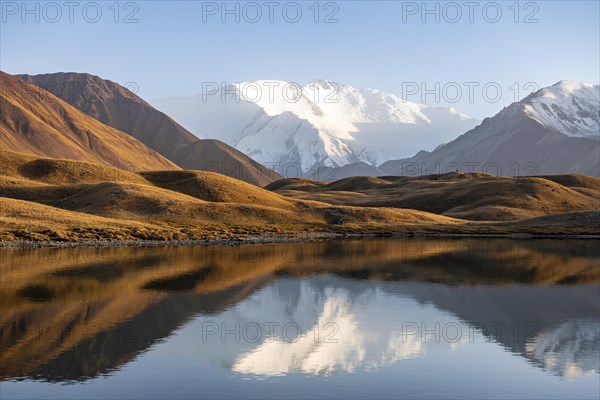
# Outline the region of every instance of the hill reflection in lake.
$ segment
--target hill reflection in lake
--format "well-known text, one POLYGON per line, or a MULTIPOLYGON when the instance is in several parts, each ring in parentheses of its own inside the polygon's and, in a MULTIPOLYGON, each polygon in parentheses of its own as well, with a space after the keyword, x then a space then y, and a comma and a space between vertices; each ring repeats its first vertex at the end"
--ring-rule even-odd
MULTIPOLYGON (((515 388, 515 394, 528 390, 543 397, 572 393, 582 397, 598 395, 598 385, 589 384, 588 377, 597 380, 600 368, 600 276, 598 240, 424 239, 365 239, 314 243, 229 247, 150 248, 0 249, 0 295, 3 311, 0 317, 0 372, 3 395, 34 397, 32 388, 45 382, 87 382, 77 390, 52 387, 58 397, 76 396, 99 385, 94 378, 104 374, 116 381, 138 367, 150 372, 158 360, 175 363, 162 378, 181 382, 168 393, 174 397, 199 397, 192 384, 210 375, 226 377, 232 395, 244 396, 244 386, 267 381, 298 389, 300 375, 320 380, 314 389, 336 385, 331 396, 359 395, 348 383, 338 384, 350 376, 364 384, 376 384, 391 397, 394 383, 388 376, 410 366, 411 385, 424 397, 462 396, 463 391, 431 392, 447 378, 467 390, 457 373, 477 373, 480 379, 515 380, 516 366, 522 379, 542 379, 544 385, 515 388), (436 368, 451 368, 444 380, 433 373, 436 368), (196 380, 185 379, 196 370, 196 380)), ((203 380, 206 390, 201 396, 218 395, 219 378, 203 380)), ((132 387, 117 393, 121 397, 141 397, 132 387)), ((149 394, 155 380, 144 378, 149 394)))

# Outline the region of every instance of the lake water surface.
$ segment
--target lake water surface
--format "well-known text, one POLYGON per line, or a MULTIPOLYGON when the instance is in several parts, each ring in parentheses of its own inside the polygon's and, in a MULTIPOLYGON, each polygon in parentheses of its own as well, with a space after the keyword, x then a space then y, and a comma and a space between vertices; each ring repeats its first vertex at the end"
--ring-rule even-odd
POLYGON ((225 247, 29 249, 0 249, 0 398, 82 399, 87 398, 394 398, 600 398, 600 240, 405 239, 366 239, 328 242, 225 247))

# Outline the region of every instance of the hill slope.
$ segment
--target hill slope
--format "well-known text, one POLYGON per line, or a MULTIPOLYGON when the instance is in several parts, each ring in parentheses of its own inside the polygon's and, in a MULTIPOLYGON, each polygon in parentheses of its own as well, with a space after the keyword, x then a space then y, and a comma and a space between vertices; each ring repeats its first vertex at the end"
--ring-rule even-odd
POLYGON ((9 74, 0 71, 0 129, 0 145, 2 149, 57 158, 66 158, 110 165, 128 170, 170 170, 180 169, 176 165, 129 135, 107 126, 76 109, 48 92, 9 74))
POLYGON ((132 136, 175 163, 184 169, 207 170, 220 173, 261 186, 280 178, 277 174, 228 145, 217 140, 200 140, 168 116, 157 110, 130 90, 118 84, 90 74, 74 73, 54 73, 39 75, 19 75, 23 79, 52 92, 63 100, 91 117, 132 136))
POLYGON ((216 173, 197 171, 164 171, 135 174, 112 168, 77 161, 46 159, 2 151, 0 157, 4 174, 0 182, 0 199, 3 203, 0 212, 0 237, 4 239, 33 239, 60 237, 73 239, 105 237, 110 238, 161 239, 188 238, 205 238, 213 235, 226 236, 248 233, 263 234, 270 232, 295 232, 307 230, 338 230, 333 221, 344 220, 344 231, 374 231, 394 229, 413 229, 419 226, 438 227, 462 225, 463 221, 419 211, 384 208, 333 206, 325 203, 290 199, 246 183, 216 173), (110 221, 99 221, 97 217, 121 221, 111 229, 110 221), (50 228, 45 220, 53 221, 50 228))
POLYGON ((578 175, 518 178, 500 177, 483 174, 449 173, 444 175, 433 175, 422 177, 356 177, 343 179, 329 184, 293 179, 277 181, 265 188, 292 198, 314 200, 339 205, 409 208, 469 220, 490 220, 501 221, 516 220, 577 211, 592 211, 600 209, 600 179, 578 175))
POLYGON ((379 168, 387 175, 420 175, 458 170, 469 172, 484 172, 508 176, 527 176, 545 174, 580 174, 600 176, 600 87, 566 81, 561 82, 532 94, 521 101, 510 105, 493 117, 485 119, 481 124, 453 141, 430 152, 422 151, 411 158, 385 162, 379 168))
POLYGON ((536 178, 529 181, 480 175, 465 179, 459 176, 432 176, 424 180, 393 177, 371 178, 351 178, 328 184, 302 179, 277 181, 273 185, 292 199, 216 173, 201 171, 163 171, 132 173, 111 167, 79 161, 48 159, 0 150, 0 166, 3 173, 0 180, 0 240, 31 240, 132 239, 139 240, 204 239, 276 233, 326 232, 387 234, 413 232, 428 233, 566 233, 587 234, 600 232, 597 179, 582 177, 550 178, 564 181, 572 189, 548 179, 536 178), (435 213, 400 207, 429 209, 435 213), (481 196, 482 190, 488 190, 489 196, 481 196))

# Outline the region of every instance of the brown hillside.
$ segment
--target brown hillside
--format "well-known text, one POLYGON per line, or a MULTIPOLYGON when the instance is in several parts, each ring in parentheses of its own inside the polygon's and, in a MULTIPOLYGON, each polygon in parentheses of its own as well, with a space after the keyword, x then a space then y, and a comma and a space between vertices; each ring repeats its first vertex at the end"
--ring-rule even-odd
POLYGON ((157 110, 130 90, 114 82, 90 74, 72 73, 54 73, 39 75, 19 75, 24 79, 33 84, 50 91, 82 112, 103 123, 130 135, 183 168, 221 173, 259 186, 263 186, 273 181, 281 178, 281 176, 228 145, 218 140, 203 140, 199 139, 165 114, 157 110))
POLYGON ((569 175, 557 175, 539 176, 542 178, 550 180, 584 194, 600 200, 600 178, 590 176, 574 174, 569 175))
POLYGON ((337 205, 346 205, 376 207, 390 207, 412 209, 470 220, 515 220, 576 211, 592 211, 600 209, 600 179, 577 175, 572 175, 549 177, 527 177, 521 178, 499 177, 483 174, 472 174, 451 173, 421 177, 357 177, 347 178, 325 185, 319 182, 298 184, 298 180, 284 180, 275 182, 265 188, 292 198, 321 201, 337 205))
POLYGON ((322 188, 328 184, 325 182, 312 180, 307 178, 287 178, 278 180, 264 187, 267 190, 275 191, 280 190, 289 190, 310 191, 315 189, 322 188))
POLYGON ((108 181, 139 183, 147 182, 140 175, 117 168, 104 165, 80 161, 49 158, 44 158, 33 155, 0 150, 0 183, 4 186, 12 181, 13 185, 21 181, 25 181, 29 184, 48 184, 57 185, 87 183, 98 183, 108 181))
POLYGON ((109 165, 127 170, 170 170, 179 169, 176 165, 129 135, 107 126, 83 113, 46 91, 13 76, 0 71, 0 129, 0 149, 51 157, 73 159, 109 165))
POLYGON ((116 232, 122 229, 138 230, 157 229, 154 225, 133 221, 123 221, 64 210, 28 201, 0 197, 0 227, 0 234, 5 237, 30 240, 41 239, 59 239, 63 237, 60 232, 68 228, 75 229, 84 238, 100 238, 99 233, 104 238, 128 238, 136 236, 124 235, 116 232), (107 236, 106 232, 113 232, 116 234, 107 236))
POLYGON ((76 161, 45 159, 8 152, 1 152, 0 160, 12 166, 5 169, 0 186, 0 197, 10 198, 11 212, 6 215, 5 210, 1 213, 0 230, 4 239, 24 237, 29 239, 56 234, 72 238, 86 238, 91 234, 88 230, 97 222, 96 217, 120 220, 118 234, 99 225, 103 232, 111 237, 134 238, 146 238, 207 237, 217 232, 221 235, 249 232, 262 233, 270 231, 326 230, 336 229, 331 222, 343 220, 345 230, 357 231, 401 228, 411 230, 420 225, 461 225, 462 221, 418 211, 380 208, 333 206, 323 203, 290 199, 246 183, 219 174, 196 171, 172 171, 141 173, 120 173, 115 169, 76 161), (30 165, 44 165, 42 173, 30 173, 30 165), (27 209, 45 206, 44 212, 28 215, 27 209), (139 233, 140 223, 154 233, 139 233), (89 222, 84 219, 87 214, 92 218, 89 222), (101 179, 116 174, 114 179, 101 179), (65 219, 66 212, 74 212, 65 219), (49 216, 46 220, 41 216, 45 213, 49 216))
MULTIPOLYGON (((0 240, 48 240, 115 239, 155 240, 216 238, 271 233, 317 231, 352 233, 519 233, 564 233, 587 234, 600 232, 599 211, 551 212, 550 206, 539 208, 539 202, 546 198, 552 200, 548 204, 556 206, 559 199, 564 198, 572 202, 579 198, 589 198, 582 194, 548 180, 539 178, 519 179, 505 183, 506 178, 482 176, 471 178, 444 176, 445 180, 427 179, 416 181, 408 192, 431 202, 443 203, 443 198, 458 215, 461 206, 476 193, 489 193, 466 211, 481 219, 507 220, 506 215, 530 215, 532 210, 541 213, 541 218, 524 217, 512 222, 474 222, 428 212, 395 207, 378 207, 335 205, 321 202, 289 198, 219 174, 199 171, 170 171, 130 173, 111 167, 78 161, 47 159, 10 152, 0 152, 3 174, 0 183, 0 240), (502 185, 489 183, 499 178, 502 185)), ((314 197, 321 199, 345 201, 349 204, 366 203, 377 185, 398 194, 398 188, 408 183, 406 178, 359 179, 360 186, 372 188, 351 193, 348 181, 332 185, 339 190, 330 190, 314 197)), ((300 182, 306 187, 314 187, 318 191, 327 188, 300 182)))
POLYGON ((289 209, 298 201, 283 197, 274 193, 261 189, 239 180, 220 174, 202 171, 165 171, 163 172, 148 172, 140 174, 147 180, 158 187, 182 193, 205 201, 250 204, 289 209))
POLYGON ((178 149, 171 158, 180 166, 185 169, 215 172, 262 187, 283 177, 272 170, 255 161, 241 152, 219 140, 206 139, 204 140, 197 140, 185 146, 178 149))

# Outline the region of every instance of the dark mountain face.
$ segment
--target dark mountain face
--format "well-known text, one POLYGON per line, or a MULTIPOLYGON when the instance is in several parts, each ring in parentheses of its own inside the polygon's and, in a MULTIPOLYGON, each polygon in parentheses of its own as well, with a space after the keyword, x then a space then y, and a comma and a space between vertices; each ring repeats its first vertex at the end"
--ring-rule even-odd
POLYGON ((261 186, 280 178, 276 173, 222 142, 214 140, 200 140, 168 116, 155 109, 133 92, 134 84, 128 89, 116 83, 89 74, 71 73, 56 73, 31 76, 27 75, 20 75, 21 78, 50 92, 91 117, 105 124, 132 136, 183 168, 217 172, 261 186))
MULTIPOLYGON (((520 102, 514 103, 491 118, 487 118, 478 126, 449 143, 431 152, 423 151, 411 158, 389 161, 379 166, 386 174, 401 175, 420 175, 450 172, 458 170, 464 172, 480 172, 508 176, 526 176, 546 174, 569 174, 576 173, 596 176, 600 176, 600 136, 589 135, 573 136, 571 131, 561 131, 559 125, 549 126, 541 122, 527 110, 540 99, 534 94, 520 102)), ((555 116, 566 115, 559 107, 554 106, 555 116)))
POLYGON ((147 103, 131 91, 115 83, 89 74, 67 73, 56 73, 32 76, 21 75, 22 78, 53 93, 58 97, 92 117, 110 126, 135 137, 150 147, 168 157, 172 156, 173 152, 180 147, 198 139, 167 116, 155 110, 147 103))
POLYGON ((4 150, 55 158, 63 158, 96 163, 132 170, 165 170, 180 169, 175 164, 133 137, 119 130, 102 123, 68 104, 50 93, 15 76, 0 72, 0 147, 4 150))

